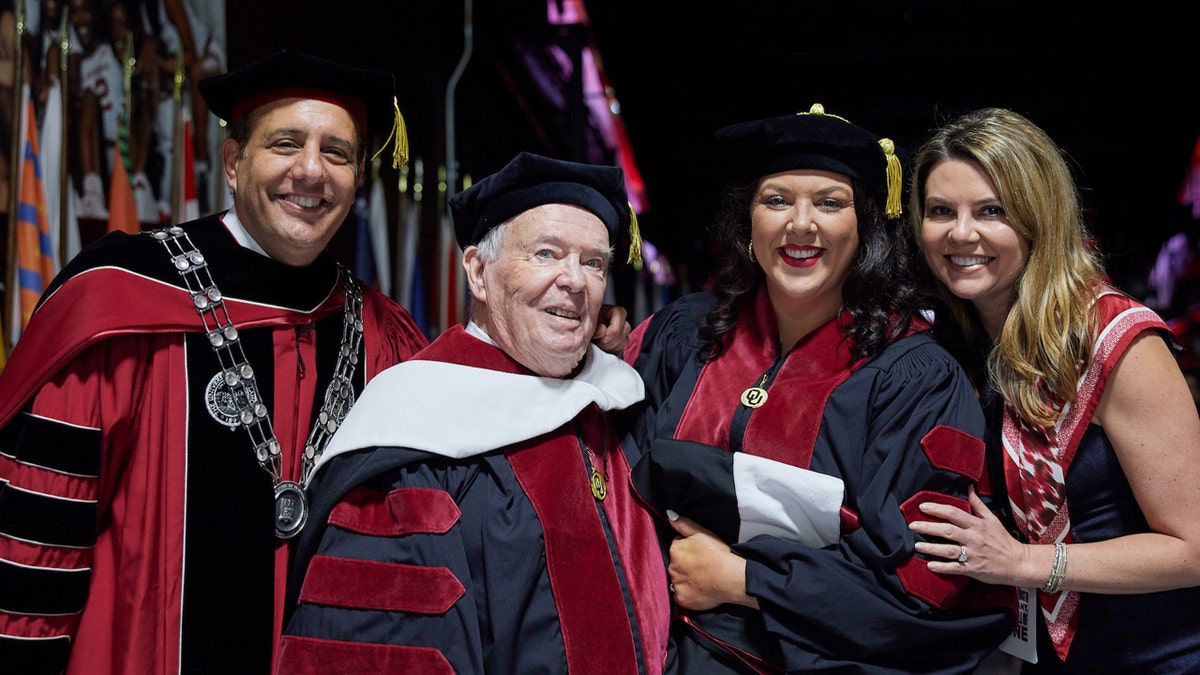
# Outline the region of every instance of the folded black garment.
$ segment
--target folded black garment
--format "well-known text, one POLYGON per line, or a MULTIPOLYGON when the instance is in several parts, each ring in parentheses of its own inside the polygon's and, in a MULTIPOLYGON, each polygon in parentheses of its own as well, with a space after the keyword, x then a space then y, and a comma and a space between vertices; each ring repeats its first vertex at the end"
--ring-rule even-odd
POLYGON ((632 469, 633 485, 650 509, 664 518, 667 509, 694 520, 730 545, 764 534, 818 547, 837 542, 840 530, 840 509, 843 499, 843 482, 838 478, 768 459, 690 441, 659 438, 632 469))

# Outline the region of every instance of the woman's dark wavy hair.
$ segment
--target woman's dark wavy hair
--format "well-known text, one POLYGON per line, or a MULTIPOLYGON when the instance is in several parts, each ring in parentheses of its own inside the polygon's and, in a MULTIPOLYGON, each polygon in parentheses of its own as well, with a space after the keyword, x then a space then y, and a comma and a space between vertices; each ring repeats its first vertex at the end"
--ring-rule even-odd
MULTIPOLYGON (((843 289, 843 308, 853 319, 844 330, 855 359, 876 355, 888 344, 905 333, 928 298, 919 289, 914 271, 915 243, 901 219, 886 219, 880 202, 859 182, 852 180, 858 224, 859 246, 843 289)), ((711 231, 714 247, 714 270, 710 285, 717 298, 717 304, 709 313, 700 332, 701 338, 715 346, 714 355, 723 348, 723 337, 735 327, 738 308, 764 281, 765 275, 758 263, 750 260, 747 251, 750 240, 750 210, 761 179, 748 183, 731 184, 725 191, 711 231)))

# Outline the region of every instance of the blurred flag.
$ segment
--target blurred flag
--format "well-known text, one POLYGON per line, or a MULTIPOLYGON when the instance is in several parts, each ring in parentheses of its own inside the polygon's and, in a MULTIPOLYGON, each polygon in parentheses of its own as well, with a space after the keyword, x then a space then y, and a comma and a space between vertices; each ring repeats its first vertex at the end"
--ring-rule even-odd
POLYGON ((400 233, 397 251, 397 270, 398 286, 396 300, 413 314, 414 303, 417 299, 417 289, 420 282, 418 254, 423 174, 423 162, 419 158, 412 161, 412 195, 409 194, 409 165, 400 166, 399 197, 399 211, 398 218, 400 233))
POLYGON ((413 259, 412 273, 405 275, 412 278, 412 304, 408 305, 408 314, 425 335, 429 335, 429 309, 425 293, 425 280, 421 266, 421 258, 413 259))
POLYGON ((21 166, 15 237, 18 264, 14 269, 13 285, 19 292, 14 294, 13 316, 21 318, 11 322, 11 343, 15 344, 25 327, 44 290, 55 275, 54 248, 46 212, 46 203, 35 113, 28 86, 22 86, 23 112, 21 121, 21 166))
POLYGON ((366 185, 360 185, 357 190, 353 212, 355 224, 354 264, 353 273, 367 286, 378 288, 378 277, 370 232, 369 213, 369 207, 366 185))
POLYGON ((121 108, 117 117, 117 138, 111 163, 110 180, 108 232, 121 231, 131 234, 135 234, 141 231, 141 219, 138 211, 137 202, 130 179, 132 164, 130 156, 130 119, 132 102, 131 95, 132 72, 134 67, 133 50, 133 39, 126 37, 123 62, 123 79, 121 100, 121 108))
POLYGON ((437 291, 438 295, 438 316, 436 329, 439 334, 456 323, 458 315, 458 305, 457 298, 459 291, 457 270, 460 266, 458 251, 454 237, 450 214, 445 214, 441 219, 439 230, 437 291))
POLYGON ((62 157, 64 147, 63 108, 62 87, 57 78, 52 81, 47 94, 41 128, 38 134, 41 177, 45 199, 45 212, 52 239, 53 260, 56 268, 63 262, 60 253, 69 258, 74 256, 81 248, 78 225, 69 208, 64 210, 64 194, 68 199, 75 194, 72 185, 65 175, 62 157))
MULTIPOLYGON (((442 213, 439 219, 439 236, 437 252, 437 274, 438 320, 436 329, 439 333, 463 321, 464 311, 463 297, 465 286, 465 280, 461 262, 461 252, 458 248, 449 207, 447 194, 443 193, 442 213)), ((445 184, 445 168, 439 171, 441 178, 440 183, 445 184)))
POLYGON ((179 201, 175 206, 177 216, 175 222, 185 222, 199 218, 199 203, 196 185, 194 165, 193 124, 189 105, 181 104, 181 111, 182 120, 181 127, 181 141, 179 150, 176 154, 180 157, 180 163, 177 172, 180 182, 177 193, 179 201))
POLYGON ((384 186, 378 171, 375 171, 371 187, 368 205, 368 221, 369 238, 374 259, 374 264, 377 277, 377 287, 385 295, 392 297, 392 275, 390 263, 390 244, 388 234, 388 218, 384 186))
POLYGON ((1200 218, 1200 139, 1198 139, 1194 146, 1189 166, 1178 194, 1178 200, 1181 205, 1190 206, 1192 218, 1200 218))
MULTIPOLYGON (((572 149, 572 159, 594 164, 618 164, 623 170, 628 198, 634 211, 640 214, 649 211, 647 191, 622 119, 620 102, 604 70, 602 57, 594 39, 585 0, 545 0, 546 18, 550 25, 573 28, 582 39, 561 44, 552 40, 544 43, 533 41, 519 46, 521 63, 527 67, 506 80, 513 94, 531 102, 523 106, 535 128, 546 129, 546 119, 562 120, 561 128, 571 130, 571 135, 558 139, 572 149), (574 125, 581 122, 586 128, 576 133, 574 125), (575 94, 579 85, 583 87, 578 99, 575 94)), ((630 232, 630 246, 638 244, 641 235, 630 232)), ((631 260, 636 252, 630 248, 631 260)))
POLYGON ((131 234, 139 233, 141 229, 136 202, 125 164, 122 157, 121 144, 114 144, 114 153, 110 183, 108 231, 121 231, 131 234))
POLYGON ((178 141, 172 149, 171 198, 170 204, 172 220, 177 223, 189 221, 199 217, 199 203, 195 179, 194 157, 193 124, 190 101, 184 91, 185 74, 183 50, 179 50, 176 56, 176 62, 173 95, 174 117, 174 136, 178 141))

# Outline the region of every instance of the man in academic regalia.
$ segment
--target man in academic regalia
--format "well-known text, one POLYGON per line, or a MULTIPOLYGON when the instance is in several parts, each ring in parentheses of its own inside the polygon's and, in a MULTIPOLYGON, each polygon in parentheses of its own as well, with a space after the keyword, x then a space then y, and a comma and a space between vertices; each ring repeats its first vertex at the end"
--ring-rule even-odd
POLYGON ((283 637, 278 674, 326 673, 333 663, 344 672, 629 674, 661 672, 665 662, 669 604, 665 571, 650 517, 632 497, 628 464, 607 415, 642 399, 643 381, 622 360, 589 346, 603 298, 616 234, 629 227, 636 255, 640 250, 620 168, 573 164, 523 152, 498 172, 453 197, 451 207, 472 298, 470 322, 441 334, 428 348, 371 381, 315 470, 313 512, 301 538, 288 593, 300 602, 283 637))
POLYGON ((132 235, 111 233, 77 256, 50 285, 0 378, 0 670, 13 673, 160 674, 271 671, 282 626, 285 579, 295 539, 307 519, 306 480, 329 437, 367 381, 428 343, 401 306, 357 281, 325 249, 353 205, 372 133, 402 132, 391 74, 352 68, 286 50, 199 84, 207 105, 230 126, 222 151, 224 175, 234 197, 232 209, 175 227, 132 235))

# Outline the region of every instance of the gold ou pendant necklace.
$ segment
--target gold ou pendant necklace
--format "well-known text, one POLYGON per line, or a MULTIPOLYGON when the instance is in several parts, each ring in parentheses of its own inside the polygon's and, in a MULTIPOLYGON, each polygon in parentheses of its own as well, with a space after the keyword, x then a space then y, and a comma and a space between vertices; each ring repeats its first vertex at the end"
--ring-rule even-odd
POLYGON ((592 493, 597 501, 603 501, 607 495, 608 467, 608 429, 607 416, 604 420, 604 429, 603 444, 600 451, 603 455, 602 461, 586 442, 580 424, 576 422, 576 429, 580 443, 585 451, 590 470, 589 475, 589 482, 592 493), (603 473, 598 469, 602 464, 603 473))
POLYGON ((769 376, 769 372, 762 377, 758 385, 750 387, 743 391, 740 398, 741 404, 749 408, 756 409, 764 405, 768 397, 768 393, 764 386, 769 376))
POLYGON ((204 257, 181 227, 173 226, 148 233, 164 245, 191 296, 207 337, 221 366, 221 370, 208 385, 209 414, 219 422, 233 428, 240 424, 249 434, 257 461, 271 477, 274 488, 276 537, 285 540, 296 536, 306 524, 309 509, 305 489, 311 473, 323 450, 353 404, 354 392, 351 378, 359 359, 363 332, 361 288, 345 268, 338 264, 345 296, 343 330, 335 369, 319 412, 304 448, 301 482, 282 480, 281 446, 274 433, 269 411, 258 392, 254 373, 241 346, 238 332, 230 317, 204 257))
MULTIPOLYGON (((590 483, 592 492, 595 498, 599 501, 603 501, 607 494, 606 478, 593 466, 590 477, 590 483)), ((607 457, 605 457, 605 463, 607 463, 607 457)))

